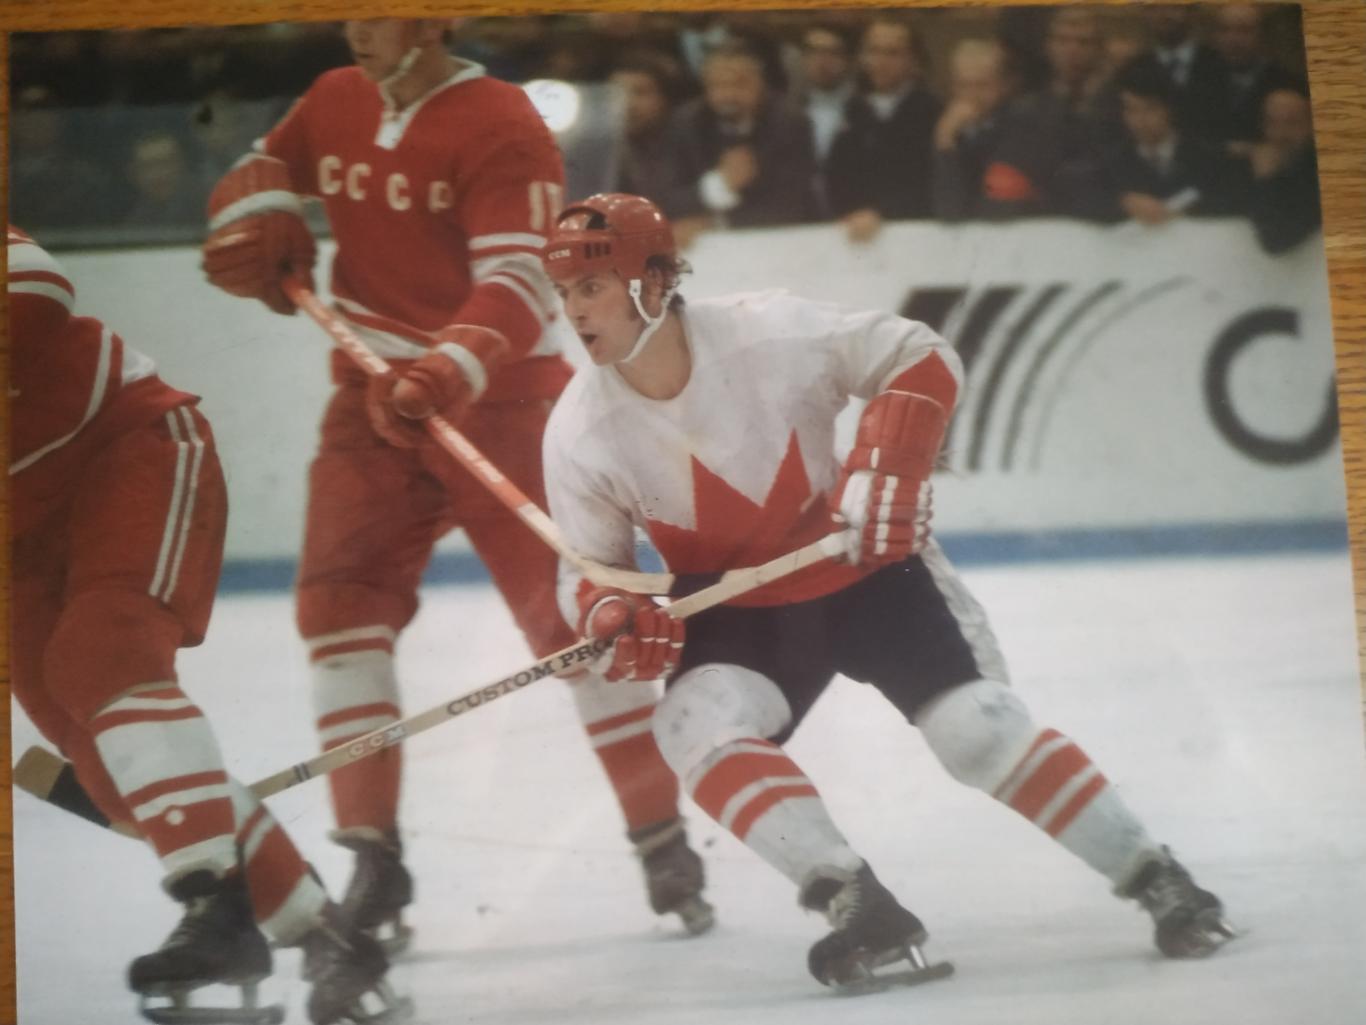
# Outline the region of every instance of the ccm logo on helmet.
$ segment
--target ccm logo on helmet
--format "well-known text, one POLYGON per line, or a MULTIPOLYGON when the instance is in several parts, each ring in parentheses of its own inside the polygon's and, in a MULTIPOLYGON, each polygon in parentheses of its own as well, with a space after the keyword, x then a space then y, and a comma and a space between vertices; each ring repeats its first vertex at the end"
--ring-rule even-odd
POLYGON ((545 259, 548 261, 568 258, 573 255, 571 248, 560 248, 547 252, 545 259))

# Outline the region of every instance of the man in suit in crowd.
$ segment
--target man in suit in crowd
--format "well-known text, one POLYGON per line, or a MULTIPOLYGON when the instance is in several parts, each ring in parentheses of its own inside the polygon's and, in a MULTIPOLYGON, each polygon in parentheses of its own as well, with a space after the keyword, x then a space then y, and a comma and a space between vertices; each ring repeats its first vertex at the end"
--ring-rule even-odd
POLYGON ((1142 6, 1141 10, 1149 29, 1153 46, 1137 60, 1156 66, 1161 70, 1174 89, 1178 127, 1190 136, 1216 141, 1227 138, 1230 124, 1228 68, 1223 57, 1212 47, 1200 41, 1196 31, 1197 8, 1190 4, 1163 3, 1142 6))
POLYGON ((674 181, 663 202, 681 244, 686 244, 699 230, 718 226, 743 227, 788 224, 810 220, 815 214, 815 167, 810 124, 806 116, 771 93, 765 81, 763 60, 743 42, 725 43, 710 52, 703 65, 703 95, 678 109, 670 125, 670 159, 674 181))
POLYGON ((1262 141, 1252 148, 1249 159, 1252 182, 1250 197, 1250 215, 1260 243, 1270 254, 1284 252, 1298 245, 1318 230, 1322 223, 1316 156, 1309 96, 1302 87, 1273 90, 1264 101, 1262 141))
POLYGON ((1234 181, 1230 162, 1219 146, 1177 128, 1177 94, 1167 77, 1149 63, 1139 62, 1124 70, 1116 81, 1127 139, 1107 153, 1105 164, 1114 217, 1130 219, 1154 228, 1183 215, 1230 215, 1239 207, 1239 193, 1234 181))
POLYGON ((610 80, 619 93, 623 107, 622 138, 619 145, 614 172, 614 191, 624 191, 645 196, 657 202, 661 201, 669 188, 671 177, 668 126, 680 86, 680 76, 670 57, 650 50, 641 50, 624 55, 615 65, 610 80))
POLYGON ((951 94, 949 102, 936 125, 934 137, 933 213, 936 218, 950 221, 983 216, 983 183, 987 167, 1000 143, 1014 82, 1004 47, 996 41, 970 38, 960 42, 951 56, 951 94))
POLYGON ((851 239, 862 242, 874 236, 885 219, 928 218, 931 213, 932 136, 942 108, 941 102, 922 85, 924 62, 911 22, 899 17, 879 16, 869 23, 861 40, 860 63, 867 87, 847 104, 845 128, 835 140, 826 166, 825 189, 829 211, 842 220, 851 239))
POLYGON ((1255 143, 1261 135, 1263 106, 1267 96, 1278 89, 1295 88, 1296 80, 1293 74, 1268 58, 1265 48, 1264 8, 1255 2, 1219 5, 1213 12, 1214 26, 1212 42, 1227 66, 1228 118, 1223 135, 1233 142, 1255 143))
POLYGON ((812 123, 814 148, 818 164, 823 164, 839 132, 844 126, 846 105, 855 92, 853 41, 841 28, 816 22, 803 31, 800 42, 800 81, 797 101, 812 123))
POLYGON ((1047 87, 1021 97, 1013 107, 983 176, 982 213, 995 218, 1044 215, 1104 219, 1108 206, 1103 185, 1102 154, 1122 138, 1117 98, 1106 77, 1103 34, 1096 14, 1084 7, 1057 8, 1049 23, 1045 52, 1052 72, 1047 87))

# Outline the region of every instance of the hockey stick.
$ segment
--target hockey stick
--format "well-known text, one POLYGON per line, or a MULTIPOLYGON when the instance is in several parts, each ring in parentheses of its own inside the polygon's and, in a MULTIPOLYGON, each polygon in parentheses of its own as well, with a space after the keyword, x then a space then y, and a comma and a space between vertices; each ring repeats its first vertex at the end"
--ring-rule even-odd
POLYGON ((124 822, 112 822, 100 811, 76 777, 73 765, 47 749, 37 746, 30 746, 13 767, 12 782, 14 786, 44 801, 87 820, 133 838, 141 836, 134 825, 124 822))
MULTIPOLYGON (((572 548, 557 525, 462 434, 440 415, 434 415, 423 420, 431 437, 540 538, 595 585, 618 588, 644 594, 662 595, 671 594, 677 580, 671 573, 655 574, 610 567, 584 557, 572 548)), ((289 299, 306 312, 359 367, 372 377, 390 372, 388 363, 373 352, 348 324, 296 278, 287 278, 282 286, 289 299)))
MULTIPOLYGON (((579 641, 501 679, 411 717, 376 730, 259 780, 249 788, 256 797, 263 799, 395 745, 416 734, 489 703, 545 677, 556 675, 591 661, 610 646, 610 641, 579 641)), ((716 582, 672 602, 666 609, 675 618, 685 618, 844 552, 844 532, 836 532, 758 566, 729 571, 716 582)), ((76 781, 70 765, 45 749, 34 747, 27 750, 14 770, 14 784, 39 798, 104 826, 109 824, 76 781), (61 778, 67 782, 60 790, 53 784, 61 778)))

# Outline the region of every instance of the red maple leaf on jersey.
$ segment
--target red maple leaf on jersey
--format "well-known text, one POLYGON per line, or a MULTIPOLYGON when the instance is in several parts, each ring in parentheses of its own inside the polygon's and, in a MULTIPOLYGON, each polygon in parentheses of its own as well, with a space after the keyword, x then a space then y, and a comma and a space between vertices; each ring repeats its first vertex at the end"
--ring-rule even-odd
POLYGON ((828 505, 821 497, 814 498, 794 430, 763 505, 755 503, 693 456, 691 461, 696 526, 693 530, 646 518, 648 534, 671 571, 678 573, 710 573, 732 568, 756 565, 821 537, 829 528, 828 505))

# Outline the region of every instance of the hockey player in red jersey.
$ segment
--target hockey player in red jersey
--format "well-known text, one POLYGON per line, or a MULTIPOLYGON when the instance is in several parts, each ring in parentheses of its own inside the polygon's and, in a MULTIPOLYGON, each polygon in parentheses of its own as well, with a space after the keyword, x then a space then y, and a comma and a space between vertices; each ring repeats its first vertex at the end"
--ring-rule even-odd
POLYGON ((812 782, 781 746, 836 672, 873 685, 917 728, 950 775, 1022 814, 1152 914, 1157 945, 1168 957, 1203 956, 1232 935, 1219 905, 1144 828, 1077 743, 1038 724, 1012 688, 985 615, 930 536, 931 472, 960 386, 961 366, 954 351, 927 326, 888 313, 847 311, 780 292, 745 294, 682 305, 675 292, 681 270, 669 225, 654 205, 636 196, 598 195, 562 212, 543 259, 594 367, 581 372, 563 394, 546 429, 545 466, 551 514, 576 550, 607 565, 633 566, 633 525, 644 526, 671 572, 707 575, 763 561, 819 538, 834 523, 850 528, 847 555, 687 620, 687 635, 648 597, 596 588, 563 565, 560 602, 588 636, 607 638, 626 627, 612 654, 614 672, 647 678, 678 658, 653 724, 660 748, 698 805, 796 885, 801 906, 825 912, 834 930, 810 949, 809 968, 820 982, 838 986, 879 985, 874 969, 906 957, 911 981, 942 974, 922 959, 926 930, 885 888, 832 822, 812 782), (855 397, 868 400, 843 466, 834 457, 835 416, 855 397))
MULTIPOLYGON (((530 497, 543 505, 540 440, 549 409, 572 374, 557 340, 554 293, 540 266, 539 250, 562 202, 562 167, 554 141, 520 88, 489 78, 480 66, 453 58, 444 47, 445 20, 348 21, 344 31, 357 65, 325 73, 212 193, 204 266, 210 281, 233 294, 258 298, 280 313, 293 311, 279 284, 287 273, 310 274, 315 246, 299 213, 304 195, 322 198, 337 245, 331 283, 337 310, 395 372, 371 382, 339 352, 332 353, 333 393, 310 474, 306 535, 297 584, 297 622, 309 649, 317 727, 324 748, 337 745, 400 718, 393 645, 417 609, 419 579, 438 537, 462 526, 537 655, 563 648, 576 636, 560 615, 555 598, 556 556, 434 444, 411 416, 438 412, 456 426, 530 497)), ((678 784, 656 748, 649 725, 657 694, 613 686, 585 673, 572 682, 578 712, 619 799, 656 913, 677 912, 694 933, 711 925, 700 860, 687 844, 677 807, 678 784)), ((399 912, 412 898, 398 829, 400 747, 393 747, 331 775, 337 842, 356 852, 355 870, 343 906, 355 921, 404 941, 399 912)))
POLYGON ((226 513, 226 492, 211 430, 192 397, 161 382, 151 362, 98 320, 73 316, 75 289, 57 262, 26 235, 10 227, 7 240, 11 381, 12 678, 15 696, 39 730, 71 759, 80 782, 109 820, 134 824, 163 863, 166 892, 185 905, 184 918, 159 950, 133 960, 127 980, 156 1021, 276 1021, 281 1008, 255 1006, 255 985, 271 971, 271 954, 261 928, 280 946, 302 946, 311 990, 308 1009, 315 1024, 365 1020, 361 999, 373 990, 392 1019, 401 1009, 384 982, 386 958, 371 936, 345 927, 339 913, 270 812, 226 772, 215 735, 200 709, 180 686, 175 669, 176 649, 203 641, 221 565, 226 513), (214 982, 243 986, 244 1008, 189 1008, 189 991, 214 982))

